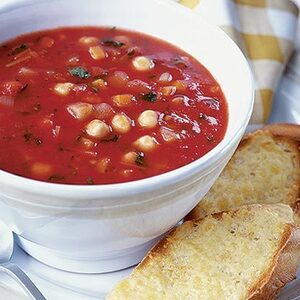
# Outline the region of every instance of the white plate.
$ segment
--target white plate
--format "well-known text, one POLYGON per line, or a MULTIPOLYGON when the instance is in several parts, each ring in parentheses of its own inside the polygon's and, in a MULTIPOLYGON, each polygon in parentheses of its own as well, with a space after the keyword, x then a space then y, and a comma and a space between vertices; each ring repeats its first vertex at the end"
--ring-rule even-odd
MULTIPOLYGON (((132 268, 117 272, 102 274, 79 274, 62 271, 45 265, 34 259, 28 255, 16 245, 16 249, 14 253, 12 261, 22 268, 43 293, 47 300, 87 300, 104 299, 106 295, 115 283, 129 275, 132 269, 132 268)), ((0 299, 19 300, 27 299, 18 286, 8 277, 6 275, 0 274, 0 299), (9 294, 9 298, 3 296, 9 294)))

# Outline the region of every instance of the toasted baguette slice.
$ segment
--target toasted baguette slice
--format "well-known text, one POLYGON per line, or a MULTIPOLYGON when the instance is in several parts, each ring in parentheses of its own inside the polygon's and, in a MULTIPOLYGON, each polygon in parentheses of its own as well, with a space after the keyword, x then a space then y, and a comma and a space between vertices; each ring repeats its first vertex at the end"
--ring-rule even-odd
POLYGON ((210 215, 205 218, 186 222, 175 229, 154 247, 129 277, 118 284, 107 298, 107 300, 125 300, 129 299, 142 300, 172 300, 199 299, 216 300, 273 299, 280 288, 295 277, 300 251, 300 231, 293 226, 293 211, 286 205, 278 204, 276 205, 256 205, 244 206, 236 210, 210 215))
POLYGON ((192 219, 202 217, 208 214, 219 212, 238 207, 242 205, 258 203, 283 203, 289 205, 294 208, 299 197, 300 191, 300 153, 298 140, 300 140, 300 126, 288 124, 276 124, 267 126, 264 130, 260 130, 249 134, 243 139, 234 155, 206 196, 202 199, 192 212, 188 215, 187 219, 192 219))

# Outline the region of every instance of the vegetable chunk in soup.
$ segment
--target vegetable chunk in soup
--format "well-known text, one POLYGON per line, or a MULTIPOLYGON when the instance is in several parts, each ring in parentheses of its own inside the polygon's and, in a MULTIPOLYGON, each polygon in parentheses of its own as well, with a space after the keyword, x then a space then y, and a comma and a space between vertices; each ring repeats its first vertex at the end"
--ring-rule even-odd
POLYGON ((201 157, 217 145, 224 137, 228 119, 227 103, 220 87, 209 71, 187 53, 168 43, 145 34, 114 28, 88 27, 74 27, 51 30, 24 35, 0 45, 0 138, 0 169, 25 177, 54 183, 77 184, 103 184, 125 182, 141 179, 164 173, 185 165, 201 157))

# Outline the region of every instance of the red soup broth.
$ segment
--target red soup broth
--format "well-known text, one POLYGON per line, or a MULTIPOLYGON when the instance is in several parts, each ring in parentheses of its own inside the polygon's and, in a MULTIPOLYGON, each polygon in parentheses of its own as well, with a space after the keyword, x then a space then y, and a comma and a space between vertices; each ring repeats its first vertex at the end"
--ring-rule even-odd
POLYGON ((228 111, 225 98, 219 85, 207 69, 184 51, 166 42, 144 34, 116 28, 82 27, 78 28, 62 28, 23 35, 0 46, 0 129, 0 169, 25 177, 49 182, 71 184, 102 184, 126 182, 145 178, 164 173, 188 164, 204 155, 218 144, 224 137, 228 120, 228 111))

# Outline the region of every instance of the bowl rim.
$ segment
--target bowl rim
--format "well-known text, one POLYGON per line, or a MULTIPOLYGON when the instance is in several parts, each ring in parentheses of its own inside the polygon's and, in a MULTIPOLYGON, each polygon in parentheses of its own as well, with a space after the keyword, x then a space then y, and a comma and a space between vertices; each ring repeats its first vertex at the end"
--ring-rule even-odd
MULTIPOLYGON (((244 132, 251 116, 254 104, 254 82, 252 73, 249 65, 244 55, 240 49, 228 35, 218 27, 209 23, 191 10, 173 1, 157 0, 151 0, 160 5, 171 6, 179 12, 177 13, 186 14, 196 22, 200 22, 217 35, 222 36, 228 41, 232 48, 241 58, 249 86, 249 93, 244 96, 248 98, 247 103, 247 112, 244 118, 244 122, 236 129, 233 140, 226 141, 225 137, 212 149, 204 155, 194 161, 176 169, 161 174, 146 178, 122 183, 101 184, 93 185, 51 183, 28 178, 13 174, 0 169, 0 181, 2 185, 10 186, 23 191, 28 191, 32 193, 37 193, 41 195, 52 195, 71 199, 76 201, 76 196, 81 195, 96 195, 102 198, 108 195, 115 196, 119 196, 125 193, 128 195, 134 195, 143 192, 148 192, 170 185, 170 182, 174 184, 191 177, 196 173, 206 169, 221 158, 221 153, 227 152, 239 139, 244 132), (103 191, 103 195, 98 194, 103 191)), ((0 13, 9 11, 27 6, 48 2, 48 0, 15 0, 0 5, 0 13)), ((51 0, 55 2, 60 0, 51 0)))

